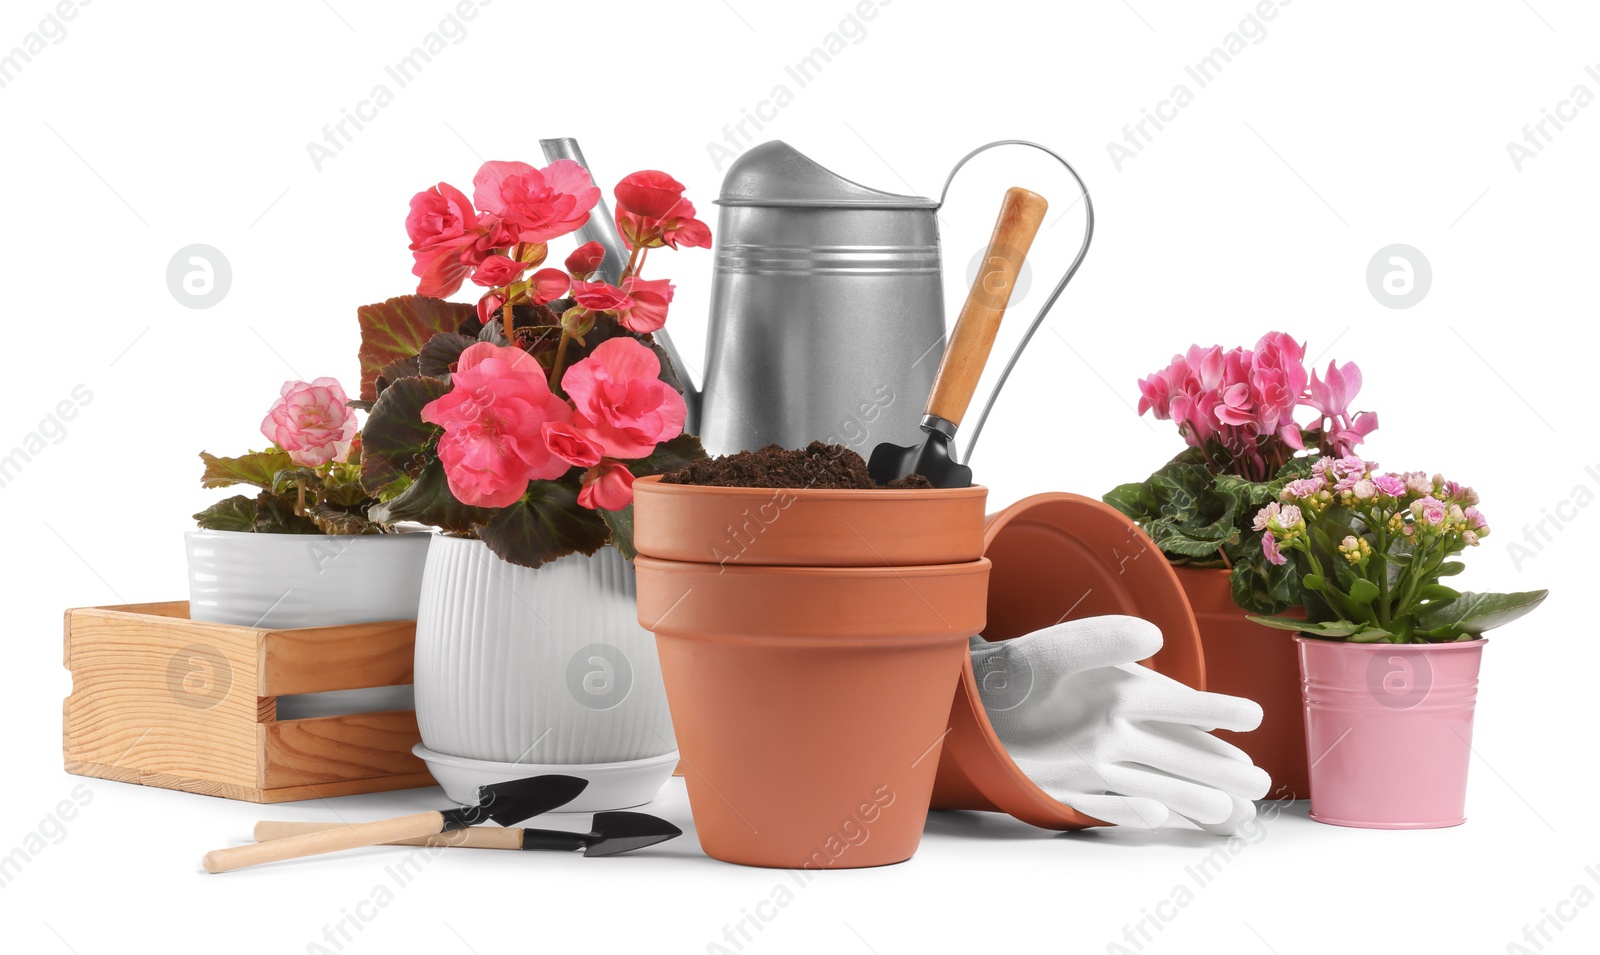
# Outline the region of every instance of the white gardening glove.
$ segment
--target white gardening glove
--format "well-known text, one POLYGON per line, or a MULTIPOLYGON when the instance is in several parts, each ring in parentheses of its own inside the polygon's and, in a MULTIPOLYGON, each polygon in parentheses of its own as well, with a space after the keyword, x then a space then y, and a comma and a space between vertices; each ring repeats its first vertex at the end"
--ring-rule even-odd
POLYGON ((1160 630, 1148 621, 1128 616, 1105 616, 1068 622, 996 644, 972 637, 971 650, 977 685, 989 719, 1013 760, 1033 782, 1074 810, 1115 825, 1150 829, 1164 825, 1176 814, 1209 831, 1230 835, 1255 816, 1253 800, 1266 796, 1271 779, 1237 747, 1209 735, 1212 729, 1251 731, 1261 723, 1262 707, 1250 700, 1196 690, 1134 662, 1153 656, 1163 645, 1160 630))

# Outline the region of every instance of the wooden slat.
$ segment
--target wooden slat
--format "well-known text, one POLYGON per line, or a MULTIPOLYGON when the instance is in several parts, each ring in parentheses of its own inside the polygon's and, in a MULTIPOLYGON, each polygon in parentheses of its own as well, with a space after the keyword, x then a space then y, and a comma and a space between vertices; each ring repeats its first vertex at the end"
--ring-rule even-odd
POLYGON ((409 751, 420 739, 415 713, 409 710, 334 716, 263 724, 257 727, 264 760, 258 786, 265 790, 299 786, 318 786, 331 782, 426 772, 425 764, 409 751))
POLYGON ((263 675, 262 696, 273 696, 412 684, 413 678, 415 624, 412 620, 322 628, 265 632, 262 636, 260 670, 263 675))
POLYGON ((65 760, 70 763, 103 765, 135 773, 154 773, 240 786, 253 786, 257 779, 256 719, 258 715, 256 630, 104 609, 82 609, 69 612, 67 660, 74 687, 64 706, 65 760))

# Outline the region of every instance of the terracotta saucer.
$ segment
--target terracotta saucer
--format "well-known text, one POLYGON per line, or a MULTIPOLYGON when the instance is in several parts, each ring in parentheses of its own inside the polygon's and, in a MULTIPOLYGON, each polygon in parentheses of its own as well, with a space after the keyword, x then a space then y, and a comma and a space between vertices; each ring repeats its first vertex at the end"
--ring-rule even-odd
MULTIPOLYGON (((1179 580, 1162 553, 1135 523, 1105 503, 1075 494, 1047 493, 1026 498, 987 518, 984 554, 991 562, 985 637, 992 641, 1012 638, 1062 621, 1109 614, 1124 614, 1148 619, 1162 629, 1164 649, 1143 664, 1198 689, 1205 689, 1205 670, 1198 627, 1179 580)), ((969 658, 958 687, 935 781, 932 808, 1000 811, 1042 828, 1063 830, 1108 825, 1065 806, 1029 780, 1006 753, 982 706, 969 658)))

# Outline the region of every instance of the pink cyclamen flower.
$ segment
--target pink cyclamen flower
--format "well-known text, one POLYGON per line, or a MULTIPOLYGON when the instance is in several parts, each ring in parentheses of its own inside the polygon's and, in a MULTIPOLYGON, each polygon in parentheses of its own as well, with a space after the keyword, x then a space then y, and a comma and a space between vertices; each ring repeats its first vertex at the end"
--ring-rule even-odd
POLYGON ((475 284, 488 288, 505 287, 515 281, 529 268, 529 264, 498 254, 488 256, 478 265, 471 278, 475 284))
POLYGON ((474 179, 474 200, 479 210, 504 221, 517 240, 524 242, 545 242, 576 230, 587 222, 590 212, 600 199, 600 190, 594 186, 587 170, 572 160, 556 160, 544 169, 537 169, 525 163, 492 161, 483 164, 474 179))
POLYGON ((659 379, 660 363, 653 351, 633 338, 621 337, 602 341, 586 358, 570 367, 563 376, 561 385, 574 402, 575 412, 571 422, 576 430, 599 445, 607 457, 636 460, 652 454, 657 444, 682 434, 686 411, 684 399, 677 391, 659 379))
POLYGON ((1287 558, 1283 555, 1276 539, 1272 533, 1268 532, 1262 535, 1262 552, 1270 564, 1281 565, 1287 563, 1287 558))
POLYGON ((577 502, 588 509, 620 510, 632 502, 634 477, 626 465, 613 461, 606 461, 585 471, 577 502))
POLYGON ((559 269, 548 268, 537 271, 529 277, 530 288, 529 293, 535 304, 543 305, 555 300, 566 294, 571 286, 571 281, 567 273, 559 269))
POLYGON ((621 290, 631 301, 631 306, 617 311, 618 322, 631 331, 642 334, 653 332, 664 326, 675 288, 669 280, 646 280, 633 276, 623 280, 621 290))
POLYGON ((261 424, 261 431, 268 439, 285 451, 294 463, 303 467, 314 467, 346 460, 358 431, 355 412, 347 406, 348 397, 334 378, 322 377, 311 382, 297 381, 285 382, 276 401, 261 424))
POLYGON ((1407 490, 1405 480, 1400 476, 1392 473, 1377 476, 1372 479, 1375 488, 1384 495, 1397 498, 1405 496, 1407 490))
POLYGON ((597 241, 590 241, 580 246, 567 257, 564 263, 566 270, 574 277, 581 280, 588 280, 603 264, 606 252, 603 246, 597 241))
POLYGON ((546 422, 569 420, 572 411, 565 401, 550 391, 540 363, 520 349, 479 342, 462 352, 452 377, 452 391, 422 407, 421 419, 445 429, 437 445, 451 492, 465 504, 484 507, 506 507, 522 498, 530 481, 556 478, 572 466, 550 450, 543 435, 546 422))
POLYGON ((578 431, 567 421, 548 421, 543 428, 543 437, 551 452, 571 464, 584 467, 591 467, 600 463, 603 453, 599 445, 578 431))

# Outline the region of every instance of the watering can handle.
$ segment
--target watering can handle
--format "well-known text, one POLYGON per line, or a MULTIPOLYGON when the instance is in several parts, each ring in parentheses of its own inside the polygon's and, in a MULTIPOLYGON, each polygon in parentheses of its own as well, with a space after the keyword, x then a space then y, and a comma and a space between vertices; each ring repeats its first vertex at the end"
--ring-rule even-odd
POLYGON ((1021 340, 1007 361, 993 389, 988 395, 977 421, 971 429, 961 460, 969 461, 989 415, 1012 370, 1055 303, 1078 270, 1090 246, 1094 228, 1094 214, 1092 200, 1085 184, 1074 168, 1062 156, 1045 146, 1025 140, 1001 140, 988 143, 970 151, 955 164, 948 175, 940 194, 939 207, 943 206, 951 184, 958 172, 972 159, 984 152, 997 147, 1014 145, 1031 147, 1049 155, 1064 167, 1079 187, 1085 208, 1085 225, 1080 248, 1068 267, 1026 329, 1021 340))

